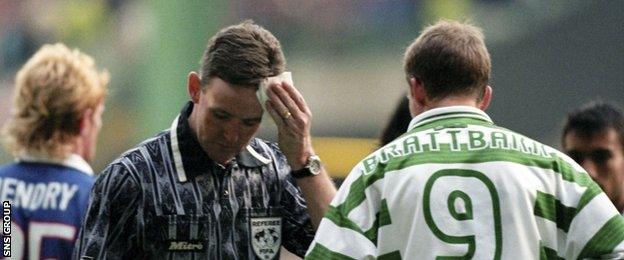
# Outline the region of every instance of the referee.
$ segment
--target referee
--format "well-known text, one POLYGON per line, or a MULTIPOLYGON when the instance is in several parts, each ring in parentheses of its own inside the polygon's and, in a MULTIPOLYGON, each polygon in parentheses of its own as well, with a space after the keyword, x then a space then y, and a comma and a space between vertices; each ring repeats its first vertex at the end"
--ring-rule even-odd
POLYGON ((284 71, 285 61, 279 42, 269 31, 249 21, 223 29, 210 40, 203 57, 199 73, 191 72, 188 76, 188 92, 191 99, 182 109, 169 128, 121 155, 100 174, 94 186, 88 211, 76 248, 74 258, 85 259, 273 259, 278 257, 281 246, 302 257, 312 240, 315 229, 335 192, 333 184, 323 168, 311 145, 310 124, 311 113, 300 93, 289 83, 272 83, 267 90, 268 101, 261 105, 256 94, 259 86, 266 78, 279 75, 284 71), (255 138, 263 113, 263 104, 278 126, 279 145, 255 138))

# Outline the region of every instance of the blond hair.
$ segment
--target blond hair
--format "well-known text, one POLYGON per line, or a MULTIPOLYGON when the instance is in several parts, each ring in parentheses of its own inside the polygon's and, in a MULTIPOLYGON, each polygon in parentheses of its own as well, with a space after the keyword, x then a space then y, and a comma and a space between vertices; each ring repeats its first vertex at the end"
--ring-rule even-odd
POLYGON ((429 98, 437 100, 452 96, 476 94, 480 97, 489 81, 491 67, 490 56, 486 47, 481 29, 468 23, 462 23, 455 21, 442 20, 425 28, 417 39, 407 48, 404 58, 404 67, 407 78, 414 77, 421 81, 429 98))
POLYGON ((104 99, 107 93, 107 86, 109 79, 107 71, 98 71, 92 58, 76 49, 72 50, 60 43, 52 45, 46 44, 34 54, 18 72, 16 77, 11 116, 2 130, 6 147, 16 156, 25 153, 43 154, 56 159, 62 159, 70 153, 72 148, 72 142, 79 133, 80 129, 80 120, 87 109, 95 109, 104 99))

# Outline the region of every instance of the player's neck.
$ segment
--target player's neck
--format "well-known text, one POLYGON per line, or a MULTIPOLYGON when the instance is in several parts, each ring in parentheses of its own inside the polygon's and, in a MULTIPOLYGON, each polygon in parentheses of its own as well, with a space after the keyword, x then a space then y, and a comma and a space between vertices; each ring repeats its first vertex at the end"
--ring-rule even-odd
POLYGON ((477 101, 474 97, 448 97, 443 99, 434 101, 427 102, 427 103, 424 107, 425 111, 437 108, 453 106, 469 106, 479 108, 479 105, 477 101))
POLYGON ((78 155, 84 159, 85 161, 89 161, 90 163, 89 153, 88 155, 89 152, 85 145, 85 140, 79 136, 79 137, 74 138, 72 142, 71 143, 71 148, 70 153, 72 153, 78 155))

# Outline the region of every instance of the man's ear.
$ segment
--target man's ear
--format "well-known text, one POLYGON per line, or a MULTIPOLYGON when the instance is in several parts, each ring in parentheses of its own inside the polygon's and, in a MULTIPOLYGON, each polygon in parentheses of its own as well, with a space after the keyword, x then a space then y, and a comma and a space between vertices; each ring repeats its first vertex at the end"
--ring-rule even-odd
POLYGON ((491 86, 487 85, 484 90, 484 92, 483 96, 478 104, 478 108, 484 111, 489 107, 491 100, 493 92, 491 86))
POLYGON ((91 131, 93 124, 95 124, 93 116, 94 116, 94 109, 90 108, 88 108, 83 112, 79 122, 79 135, 82 136, 88 136, 89 134, 88 130, 89 131, 91 131))
POLYGON ((188 79, 187 88, 189 96, 192 102, 196 104, 200 101, 199 100, 201 93, 201 81, 198 74, 196 72, 192 71, 188 74, 188 79))
POLYGON ((426 102, 427 97, 422 81, 415 77, 410 77, 409 81, 410 89, 410 93, 411 97, 420 107, 424 107, 426 102))

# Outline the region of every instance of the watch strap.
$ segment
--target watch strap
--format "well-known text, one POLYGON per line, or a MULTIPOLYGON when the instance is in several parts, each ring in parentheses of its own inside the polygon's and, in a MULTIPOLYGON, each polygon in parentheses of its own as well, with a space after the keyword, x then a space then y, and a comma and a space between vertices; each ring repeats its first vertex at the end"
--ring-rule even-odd
POLYGON ((291 175, 296 179, 299 179, 307 177, 313 176, 313 174, 308 166, 298 170, 295 170, 291 171, 291 175))

